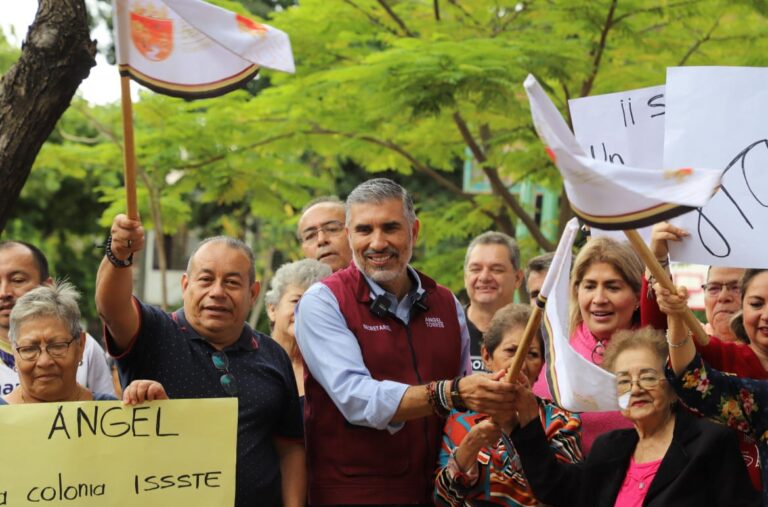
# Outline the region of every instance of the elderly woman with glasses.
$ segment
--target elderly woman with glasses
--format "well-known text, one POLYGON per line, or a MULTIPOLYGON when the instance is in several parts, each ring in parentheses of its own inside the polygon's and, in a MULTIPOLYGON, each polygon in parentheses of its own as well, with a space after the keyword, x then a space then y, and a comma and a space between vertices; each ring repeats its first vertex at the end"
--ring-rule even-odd
MULTIPOLYGON (((0 400, 0 404, 14 404, 115 399, 112 394, 94 393, 76 382, 77 367, 83 357, 85 342, 85 333, 80 324, 80 313, 78 305, 79 294, 70 283, 58 283, 50 286, 42 286, 27 293, 18 300, 10 314, 9 335, 19 376, 19 385, 11 392, 0 400)), ((136 380, 126 387, 123 397, 124 403, 133 404, 168 398, 161 384, 146 380, 136 380)))
POLYGON ((277 270, 270 283, 270 288, 265 297, 267 308, 267 312, 270 322, 272 338, 280 344, 287 353, 291 360, 299 395, 302 400, 304 395, 304 367, 302 357, 296 341, 294 325, 295 318, 294 310, 304 292, 313 284, 332 274, 331 268, 322 262, 312 259, 305 259, 283 265, 277 270))
POLYGON ((617 332, 605 351, 603 366, 615 374, 616 388, 622 415, 634 425, 632 429, 614 430, 597 438, 585 462, 578 464, 565 464, 555 458, 540 424, 536 399, 527 388, 519 383, 517 404, 519 427, 512 432, 512 441, 521 459, 524 471, 535 495, 540 501, 553 506, 649 506, 760 506, 760 496, 752 486, 733 431, 675 407, 677 398, 665 377, 665 364, 668 353, 668 346, 661 332, 647 328, 617 332))

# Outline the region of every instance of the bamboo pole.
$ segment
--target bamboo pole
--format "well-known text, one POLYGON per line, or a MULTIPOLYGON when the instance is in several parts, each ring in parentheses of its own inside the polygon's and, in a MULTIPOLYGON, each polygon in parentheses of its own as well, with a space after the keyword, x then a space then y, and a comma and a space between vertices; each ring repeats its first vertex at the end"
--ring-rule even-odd
POLYGON ((521 370, 532 341, 538 331, 542 315, 546 300, 539 296, 537 299, 525 328, 524 332, 515 354, 509 366, 504 381, 509 382, 517 379, 521 370))
MULTIPOLYGON (((667 289, 674 293, 678 293, 672 281, 637 231, 633 229, 624 231, 630 243, 641 258, 657 282, 667 289)), ((698 343, 702 344, 706 344, 709 340, 703 328, 698 320, 689 308, 683 315, 684 321, 698 343)))
POLYGON ((127 213, 128 217, 135 220, 139 218, 137 206, 136 187, 136 166, 134 136, 132 109, 132 104, 130 92, 130 78, 127 76, 121 76, 121 97, 123 128, 124 181, 126 196, 127 213))

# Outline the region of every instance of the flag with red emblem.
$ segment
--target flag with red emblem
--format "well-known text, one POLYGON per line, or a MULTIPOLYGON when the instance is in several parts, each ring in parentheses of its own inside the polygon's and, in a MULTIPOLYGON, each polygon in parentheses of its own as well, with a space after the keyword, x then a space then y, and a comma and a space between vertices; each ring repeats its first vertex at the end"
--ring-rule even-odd
POLYGON ((586 155, 557 109, 535 78, 530 74, 523 84, 529 99, 534 125, 539 136, 545 145, 547 153, 560 171, 564 181, 565 189, 573 210, 585 223, 606 230, 617 230, 638 228, 675 217, 704 205, 714 193, 720 182, 721 171, 686 167, 667 170, 659 168, 640 168, 596 160, 586 155))
POLYGON ((289 38, 285 33, 275 28, 200 0, 113 0, 113 8, 117 61, 121 73, 159 93, 186 98, 201 98, 221 95, 241 86, 256 75, 261 67, 292 73, 295 69, 289 38))

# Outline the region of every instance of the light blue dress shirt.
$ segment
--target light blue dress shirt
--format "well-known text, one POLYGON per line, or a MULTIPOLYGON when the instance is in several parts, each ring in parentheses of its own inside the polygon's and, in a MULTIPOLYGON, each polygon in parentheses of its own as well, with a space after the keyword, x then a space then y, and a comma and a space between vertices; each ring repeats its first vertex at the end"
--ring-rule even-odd
MULTIPOLYGON (((352 424, 387 430, 392 434, 403 427, 403 423, 390 423, 409 385, 393 381, 373 379, 365 365, 357 339, 347 326, 337 300, 330 289, 322 283, 316 283, 305 292, 295 310, 295 331, 297 342, 310 373, 324 389, 345 418, 352 424)), ((405 323, 409 323, 412 304, 425 292, 415 271, 409 265, 408 270, 415 287, 400 301, 392 294, 387 292, 371 279, 364 275, 371 289, 371 299, 383 294, 389 300, 391 312, 405 323)), ((469 335, 463 309, 454 296, 461 335, 461 359, 462 371, 456 374, 467 374, 471 372, 469 352, 469 335)))

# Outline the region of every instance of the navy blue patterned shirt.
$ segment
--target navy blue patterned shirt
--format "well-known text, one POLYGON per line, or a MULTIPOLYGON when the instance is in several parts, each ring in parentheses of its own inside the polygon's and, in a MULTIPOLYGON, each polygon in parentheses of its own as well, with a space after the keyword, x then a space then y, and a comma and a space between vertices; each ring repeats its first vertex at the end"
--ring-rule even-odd
MULTIPOLYGON (((274 340, 244 324, 243 331, 238 341, 223 350, 228 360, 228 371, 235 377, 239 402, 237 450, 236 506, 281 506, 281 487, 279 461, 272 438, 303 441, 303 421, 292 366, 286 353, 274 340)), ((120 351, 107 330, 105 334, 108 351, 117 359, 121 385, 125 386, 134 379, 151 379, 162 383, 170 398, 208 398, 229 396, 220 381, 223 372, 213 364, 212 355, 216 350, 188 324, 181 309, 171 314, 136 300, 141 320, 139 332, 126 350, 120 351)))

